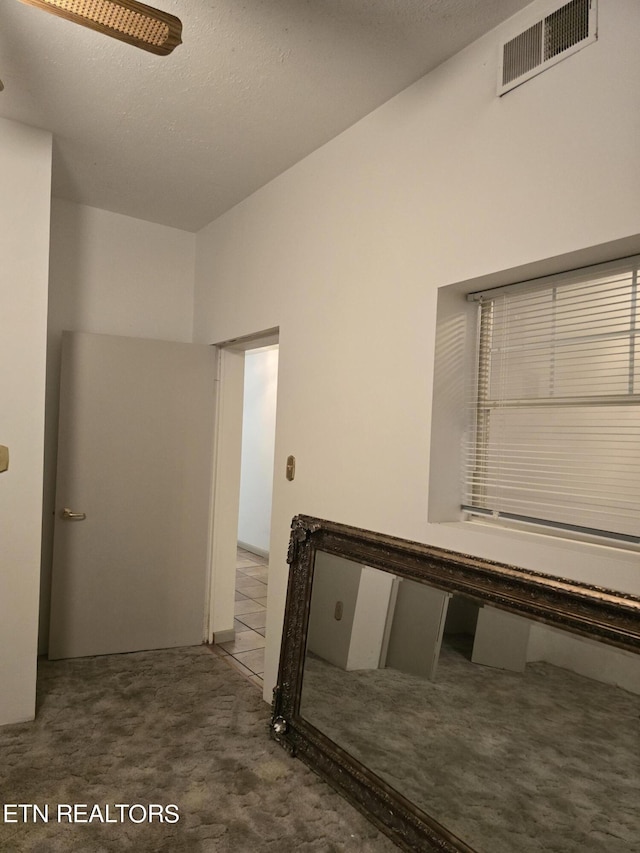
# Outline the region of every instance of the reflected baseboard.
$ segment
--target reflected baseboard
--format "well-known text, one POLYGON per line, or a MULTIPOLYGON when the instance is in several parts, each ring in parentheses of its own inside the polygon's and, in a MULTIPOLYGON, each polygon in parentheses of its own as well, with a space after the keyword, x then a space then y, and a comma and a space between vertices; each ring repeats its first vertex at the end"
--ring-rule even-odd
POLYGON ((235 641, 236 633, 235 629, 230 629, 225 631, 215 632, 213 636, 213 645, 219 645, 223 643, 231 642, 235 641))

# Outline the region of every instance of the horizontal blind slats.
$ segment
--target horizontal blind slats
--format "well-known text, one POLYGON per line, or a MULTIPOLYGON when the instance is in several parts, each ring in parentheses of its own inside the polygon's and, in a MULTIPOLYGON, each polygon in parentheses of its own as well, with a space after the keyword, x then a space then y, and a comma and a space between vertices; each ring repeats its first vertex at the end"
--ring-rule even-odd
POLYGON ((640 536, 640 318, 637 311, 638 259, 630 259, 627 268, 605 276, 598 268, 567 276, 565 283, 558 276, 519 292, 512 287, 481 300, 478 378, 469 400, 470 440, 463 455, 465 505, 494 513, 517 514, 575 526, 587 518, 589 526, 631 536, 640 536))

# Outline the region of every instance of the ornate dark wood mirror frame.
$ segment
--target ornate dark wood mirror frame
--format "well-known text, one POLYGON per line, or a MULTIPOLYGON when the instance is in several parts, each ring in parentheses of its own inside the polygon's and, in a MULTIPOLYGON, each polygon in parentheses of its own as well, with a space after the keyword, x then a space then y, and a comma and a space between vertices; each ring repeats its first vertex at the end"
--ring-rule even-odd
MULTIPOLYGON (((299 714, 316 551, 320 551, 429 585, 445 592, 455 592, 474 600, 519 615, 636 653, 640 652, 640 598, 404 540, 302 515, 293 518, 288 558, 290 570, 278 684, 274 691, 271 736, 325 779, 402 848, 408 851, 438 851, 448 853, 473 853, 473 848, 408 800, 307 721, 299 714)), ((335 704, 339 714, 339 698, 335 704)))

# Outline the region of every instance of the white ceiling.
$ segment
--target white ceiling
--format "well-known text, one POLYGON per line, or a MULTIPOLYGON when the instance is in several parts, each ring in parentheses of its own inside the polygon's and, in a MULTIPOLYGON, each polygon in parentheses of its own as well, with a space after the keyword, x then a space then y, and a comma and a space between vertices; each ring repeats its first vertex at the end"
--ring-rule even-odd
POLYGON ((156 5, 178 16, 183 21, 183 43, 168 57, 158 57, 13 0, 0 0, 0 76, 6 87, 0 95, 0 116, 54 132, 53 194, 59 197, 194 232, 527 4, 531 0, 155 0, 156 5))

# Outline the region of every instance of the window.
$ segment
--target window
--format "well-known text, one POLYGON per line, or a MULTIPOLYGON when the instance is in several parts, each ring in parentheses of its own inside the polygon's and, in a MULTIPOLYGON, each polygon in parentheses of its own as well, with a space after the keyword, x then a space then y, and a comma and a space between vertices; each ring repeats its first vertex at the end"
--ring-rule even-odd
POLYGON ((640 307, 638 303, 638 275, 640 256, 625 261, 470 295, 469 299, 478 301, 479 321, 476 392, 471 403, 472 437, 466 448, 463 508, 470 513, 534 522, 640 543, 640 307))

